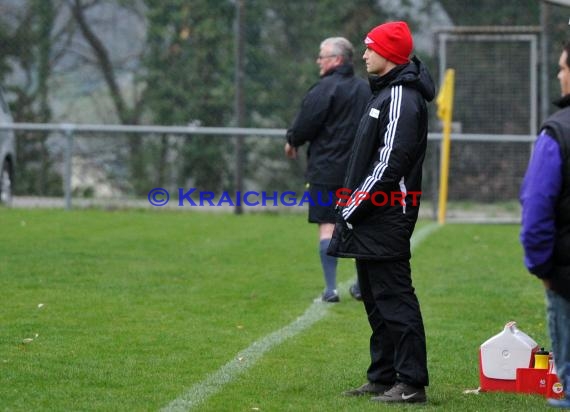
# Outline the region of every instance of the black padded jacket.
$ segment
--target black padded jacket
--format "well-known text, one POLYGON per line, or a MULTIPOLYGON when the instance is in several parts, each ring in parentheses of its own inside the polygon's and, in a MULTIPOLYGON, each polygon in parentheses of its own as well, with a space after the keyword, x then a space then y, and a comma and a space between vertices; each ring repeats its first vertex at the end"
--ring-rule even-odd
POLYGON ((309 183, 336 186, 340 186, 343 182, 350 152, 358 124, 371 95, 367 82, 363 79, 355 76, 353 66, 349 64, 344 64, 333 69, 324 74, 318 82, 310 88, 303 100, 301 107, 292 125, 288 130, 286 136, 288 143, 295 147, 298 147, 309 141, 306 178, 309 183))
POLYGON ((346 175, 344 186, 346 191, 340 200, 338 219, 328 252, 332 255, 342 257, 352 257, 369 260, 398 260, 410 258, 410 239, 417 220, 421 195, 422 167, 427 145, 428 121, 427 102, 434 98, 435 90, 430 74, 422 63, 415 57, 407 64, 397 66, 384 76, 369 78, 373 96, 359 124, 346 175))

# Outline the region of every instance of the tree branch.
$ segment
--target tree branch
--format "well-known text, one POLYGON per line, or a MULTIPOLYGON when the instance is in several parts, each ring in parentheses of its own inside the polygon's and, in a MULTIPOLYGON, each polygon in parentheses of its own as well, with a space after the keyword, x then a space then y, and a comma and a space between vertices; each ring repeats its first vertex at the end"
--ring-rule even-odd
POLYGON ((90 44, 97 59, 98 65, 109 88, 111 96, 121 123, 126 124, 131 120, 125 102, 118 85, 109 54, 102 42, 93 31, 87 22, 81 0, 76 0, 70 5, 72 14, 77 22, 82 33, 87 42, 90 44))

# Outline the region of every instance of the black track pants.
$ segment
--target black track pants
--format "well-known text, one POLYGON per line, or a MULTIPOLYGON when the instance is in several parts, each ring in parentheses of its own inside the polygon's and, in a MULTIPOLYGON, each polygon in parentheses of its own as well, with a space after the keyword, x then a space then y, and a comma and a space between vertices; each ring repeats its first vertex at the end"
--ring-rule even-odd
POLYGON ((391 384, 397 381, 417 387, 427 386, 429 382, 427 367, 426 341, 423 323, 419 303, 412 285, 410 264, 408 260, 388 262, 384 261, 366 261, 357 259, 356 266, 363 300, 372 332, 370 340, 370 348, 371 362, 367 372, 368 381, 373 382, 391 384))

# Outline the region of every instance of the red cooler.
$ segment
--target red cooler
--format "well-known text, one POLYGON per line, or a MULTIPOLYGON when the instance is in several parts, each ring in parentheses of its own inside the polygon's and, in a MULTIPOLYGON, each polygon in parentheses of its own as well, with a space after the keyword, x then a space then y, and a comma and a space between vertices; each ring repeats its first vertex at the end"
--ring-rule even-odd
POLYGON ((565 393, 556 373, 555 365, 553 359, 550 359, 548 372, 547 379, 546 398, 561 399, 565 397, 565 393))
POLYGON ((521 393, 536 394, 546 396, 548 380, 548 370, 544 369, 528 368, 517 368, 516 391, 521 393))

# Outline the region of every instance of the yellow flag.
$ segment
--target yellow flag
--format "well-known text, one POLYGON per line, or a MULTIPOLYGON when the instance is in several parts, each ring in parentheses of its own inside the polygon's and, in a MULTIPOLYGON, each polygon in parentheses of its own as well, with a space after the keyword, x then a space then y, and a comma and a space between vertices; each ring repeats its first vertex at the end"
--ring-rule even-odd
POLYGON ((452 112, 453 106, 454 84, 454 76, 455 72, 454 69, 447 69, 445 74, 444 81, 439 91, 436 101, 438 107, 437 110, 437 115, 440 120, 444 121, 450 118, 452 112))
POLYGON ((440 175, 440 187, 438 207, 438 222, 441 224, 445 223, 447 200, 450 153, 451 128, 453 109, 454 87, 454 68, 446 70, 444 81, 438 94, 436 102, 438 106, 437 115, 442 121, 443 125, 443 136, 441 150, 440 175))

